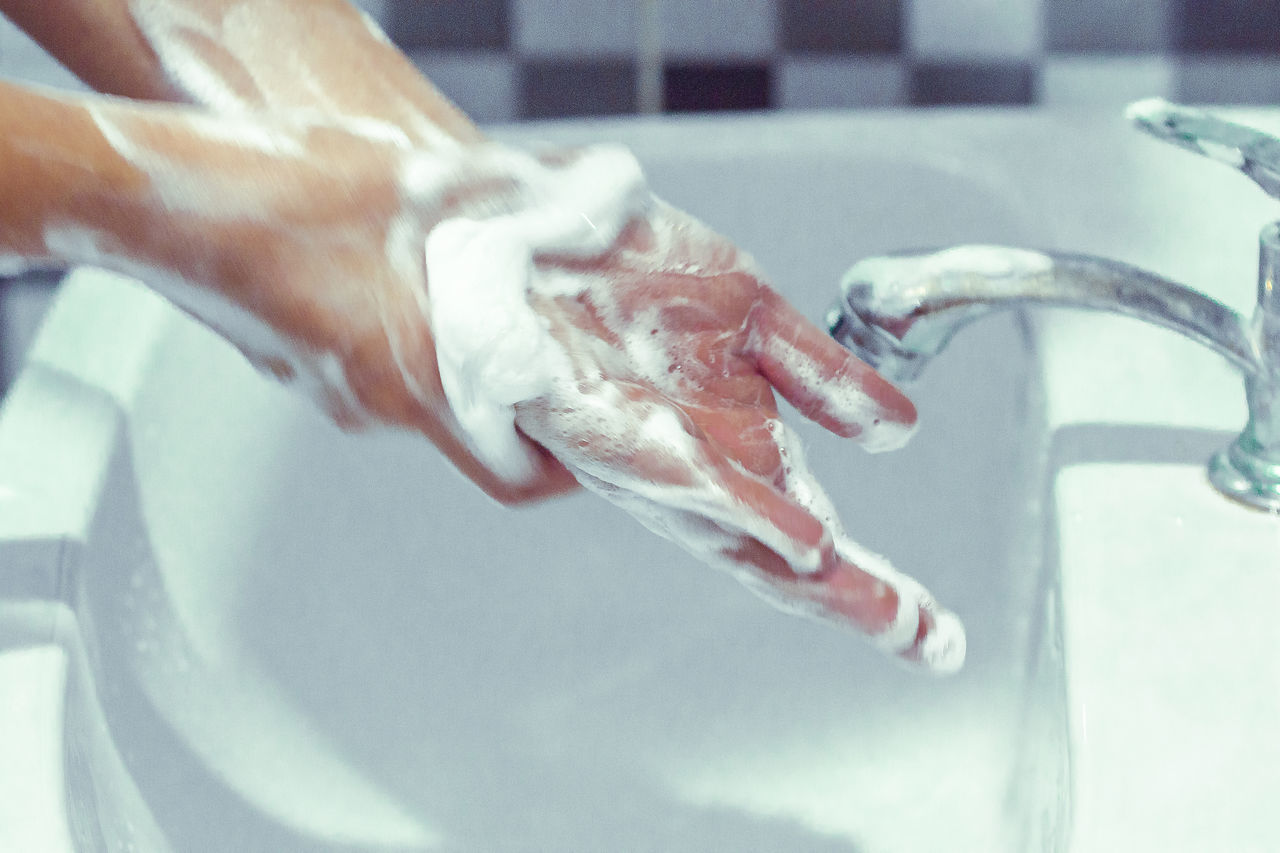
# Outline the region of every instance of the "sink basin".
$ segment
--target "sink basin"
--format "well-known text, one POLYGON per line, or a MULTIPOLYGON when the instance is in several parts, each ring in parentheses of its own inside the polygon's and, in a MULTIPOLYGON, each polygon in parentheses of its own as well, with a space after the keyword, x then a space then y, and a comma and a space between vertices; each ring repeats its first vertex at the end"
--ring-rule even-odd
MULTIPOLYGON (((961 334, 912 391, 923 426, 906 450, 879 457, 802 426, 807 449, 853 535, 923 581, 967 623, 970 658, 959 676, 937 680, 892 664, 854 636, 777 612, 600 501, 583 495, 516 512, 492 505, 415 436, 388 432, 351 436, 252 371, 230 348, 133 282, 95 270, 70 274, 0 417, 0 645, 0 758, 44 781, 0 800, 0 849, 190 851, 527 851, 556 850, 1052 851, 1109 849, 1127 814, 1177 826, 1159 807, 1178 791, 1164 777, 1115 789, 1115 769, 1161 758, 1160 772, 1253 773, 1275 793, 1275 757, 1228 749, 1213 768, 1196 763, 1226 724, 1239 745, 1276 746, 1260 728, 1280 700, 1269 605, 1257 558, 1280 544, 1274 523, 1195 487, 1189 453, 1243 423, 1240 384, 1207 353, 1127 322, 1053 312, 998 317, 961 334), (1216 544, 1226 543, 1251 585, 1246 597, 1201 600, 1216 544), (1231 644, 1228 617, 1256 626, 1249 652, 1231 644), (1202 683, 1186 668, 1219 659, 1233 663, 1202 683), (1171 511, 1188 524, 1182 548, 1165 539, 1171 511), (1225 721, 1235 691, 1255 705, 1225 721), (1213 694, 1197 712, 1197 683, 1213 694)), ((503 139, 568 144, 617 139, 634 147, 659 195, 690 210, 752 251, 782 292, 812 317, 822 317, 844 269, 858 257, 906 247, 989 241, 1105 254, 1180 279, 1244 308, 1251 297, 1256 229, 1273 213, 1248 183, 1136 136, 1116 117, 1009 111, 605 121, 499 129, 503 139)), ((1235 850, 1274 849, 1277 835, 1253 820, 1267 798, 1235 797, 1235 810, 1195 818, 1235 850)), ((1197 797, 1232 797, 1200 779, 1197 797)))

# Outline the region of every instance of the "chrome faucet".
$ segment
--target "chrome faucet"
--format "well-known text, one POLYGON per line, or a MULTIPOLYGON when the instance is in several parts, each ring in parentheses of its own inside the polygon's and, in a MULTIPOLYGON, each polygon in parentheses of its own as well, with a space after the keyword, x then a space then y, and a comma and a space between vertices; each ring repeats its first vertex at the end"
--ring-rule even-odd
MULTIPOLYGON (((1280 221, 1261 231, 1257 307, 1251 321, 1203 294, 1128 265, 1097 257, 990 246, 961 246, 934 252, 868 258, 852 266, 842 282, 843 298, 827 315, 831 334, 892 381, 913 380, 961 327, 996 310, 1036 304, 1096 309, 1131 316, 1176 331, 1218 352, 1243 373, 1250 419, 1238 437, 1209 461, 1210 481, 1227 496, 1251 506, 1280 512, 1280 221)), ((1139 128, 1154 136, 1240 169, 1272 196, 1280 199, 1280 138, 1154 98, 1133 104, 1127 113, 1139 128)))

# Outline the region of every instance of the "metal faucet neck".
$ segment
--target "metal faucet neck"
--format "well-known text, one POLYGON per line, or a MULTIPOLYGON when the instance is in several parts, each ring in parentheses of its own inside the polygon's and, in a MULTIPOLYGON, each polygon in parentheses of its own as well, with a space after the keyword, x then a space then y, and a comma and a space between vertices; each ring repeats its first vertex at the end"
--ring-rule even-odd
MULTIPOLYGON (((1251 322, 1204 294, 1124 264, 1096 257, 987 246, 956 247, 942 251, 864 259, 849 270, 843 283, 843 299, 827 316, 832 335, 894 381, 914 379, 960 328, 998 309, 1038 304, 1085 308, 1123 314, 1168 328, 1216 350, 1243 373, 1250 417, 1239 437, 1210 461, 1210 479, 1225 495, 1249 505, 1280 512, 1280 221, 1261 231, 1257 305, 1251 322)), ((1272 196, 1280 199, 1280 138, 1156 99, 1133 104, 1128 113, 1138 126, 1154 136, 1241 170, 1272 196)))

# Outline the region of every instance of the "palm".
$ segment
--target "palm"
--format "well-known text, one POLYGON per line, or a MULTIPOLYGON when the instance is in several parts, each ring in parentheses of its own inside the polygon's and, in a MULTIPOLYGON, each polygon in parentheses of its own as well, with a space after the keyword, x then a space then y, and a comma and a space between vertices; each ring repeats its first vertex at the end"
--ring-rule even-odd
POLYGON ((935 622, 931 601, 917 586, 845 538, 831 506, 806 469, 798 447, 778 417, 775 389, 808 417, 842 436, 856 436, 873 449, 903 441, 916 414, 908 401, 870 369, 839 347, 760 281, 747 257, 691 218, 659 203, 648 218, 631 224, 608 255, 590 261, 545 255, 538 262, 599 283, 571 296, 533 292, 531 298, 574 361, 574 381, 520 408, 520 428, 558 457, 586 484, 704 559, 725 566, 775 602, 882 635, 907 630, 909 635, 884 638, 905 656, 918 659, 935 622))

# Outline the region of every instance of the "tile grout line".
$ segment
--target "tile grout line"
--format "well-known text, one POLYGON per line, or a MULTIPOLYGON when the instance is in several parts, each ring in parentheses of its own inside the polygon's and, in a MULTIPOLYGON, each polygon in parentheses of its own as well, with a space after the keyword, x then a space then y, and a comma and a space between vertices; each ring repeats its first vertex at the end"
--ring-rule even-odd
POLYGON ((662 5, 663 0, 636 0, 638 13, 636 45, 636 104, 639 114, 660 114, 663 110, 663 53, 661 23, 662 5))

